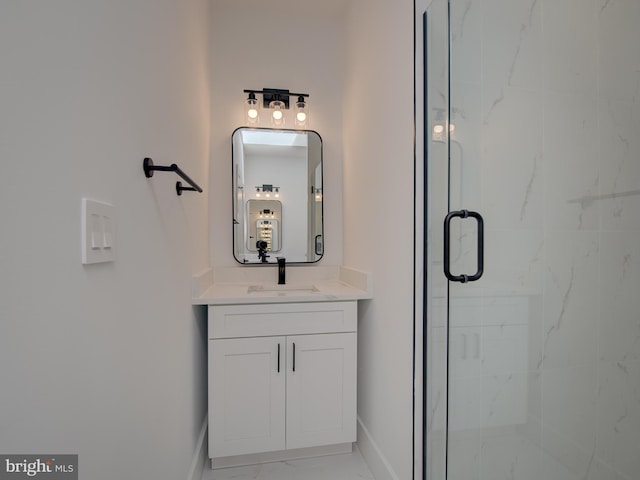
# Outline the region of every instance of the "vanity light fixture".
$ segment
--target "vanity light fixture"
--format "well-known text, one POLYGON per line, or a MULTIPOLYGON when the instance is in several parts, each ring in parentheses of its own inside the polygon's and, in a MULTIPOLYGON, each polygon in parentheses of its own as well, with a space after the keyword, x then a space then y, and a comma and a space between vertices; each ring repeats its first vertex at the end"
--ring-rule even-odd
POLYGON ((295 107, 294 124, 299 127, 307 126, 309 117, 308 112, 308 107, 304 97, 309 97, 309 94, 303 93, 294 93, 284 89, 265 88, 262 90, 243 90, 249 95, 245 102, 245 110, 247 122, 252 125, 259 123, 259 103, 255 95, 262 95, 262 108, 269 110, 272 125, 276 127, 283 127, 285 124, 286 112, 290 107, 290 97, 298 97, 295 107))
POLYGON ((274 186, 270 184, 264 184, 261 186, 256 186, 256 197, 260 198, 264 194, 265 197, 270 198, 272 194, 277 198, 280 196, 279 191, 280 187, 274 186))

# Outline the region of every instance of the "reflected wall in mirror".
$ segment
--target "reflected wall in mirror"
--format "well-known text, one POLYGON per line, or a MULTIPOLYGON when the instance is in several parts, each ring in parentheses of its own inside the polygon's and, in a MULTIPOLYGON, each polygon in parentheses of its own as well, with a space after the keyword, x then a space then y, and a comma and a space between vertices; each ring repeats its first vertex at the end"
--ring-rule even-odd
MULTIPOLYGON (((313 131, 249 128, 236 129, 232 136, 233 208, 233 257, 242 264, 254 264, 263 263, 258 254, 257 241, 266 241, 269 246, 267 252, 277 252, 277 256, 286 258, 287 263, 307 263, 319 261, 324 252, 323 213, 322 141, 320 135, 313 131)), ((267 263, 277 263, 276 256, 268 256, 267 263)))
POLYGON ((247 245, 247 250, 251 252, 256 252, 259 250, 257 244, 261 241, 266 242, 266 252, 279 252, 281 249, 281 243, 282 205, 280 201, 274 200, 254 200, 252 199, 247 201, 247 213, 248 217, 249 233, 247 245))

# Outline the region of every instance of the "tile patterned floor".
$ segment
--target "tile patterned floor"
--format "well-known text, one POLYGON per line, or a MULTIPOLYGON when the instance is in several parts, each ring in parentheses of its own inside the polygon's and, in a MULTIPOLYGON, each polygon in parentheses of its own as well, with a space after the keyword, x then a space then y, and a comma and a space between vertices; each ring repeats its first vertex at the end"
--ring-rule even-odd
POLYGON ((373 476, 369 470, 356 446, 354 446, 353 453, 271 463, 215 470, 211 470, 208 462, 200 480, 364 480, 374 480, 373 476))

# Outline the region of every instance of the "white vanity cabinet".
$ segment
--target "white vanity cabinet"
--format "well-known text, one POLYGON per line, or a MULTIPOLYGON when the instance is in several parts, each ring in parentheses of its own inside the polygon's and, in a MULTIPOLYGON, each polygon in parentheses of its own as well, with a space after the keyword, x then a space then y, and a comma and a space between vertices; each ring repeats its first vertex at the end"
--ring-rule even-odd
POLYGON ((279 451, 286 459, 286 453, 314 447, 350 443, 356 441, 356 409, 357 301, 237 305, 209 306, 209 456, 214 460, 235 457, 233 464, 243 464, 239 456, 279 451))
POLYGON ((278 347, 284 348, 285 337, 258 337, 234 339, 209 339, 209 446, 211 458, 285 449, 285 407, 286 403, 284 361, 281 359, 281 370, 277 370, 278 347))

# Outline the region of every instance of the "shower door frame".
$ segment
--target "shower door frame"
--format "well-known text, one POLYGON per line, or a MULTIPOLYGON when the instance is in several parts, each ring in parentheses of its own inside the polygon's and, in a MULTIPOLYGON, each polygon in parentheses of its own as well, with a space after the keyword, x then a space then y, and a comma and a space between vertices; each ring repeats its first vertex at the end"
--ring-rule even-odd
MULTIPOLYGON (((442 252, 434 249, 433 238, 429 238, 429 228, 428 215, 434 216, 429 201, 429 148, 426 140, 430 133, 430 126, 426 115, 428 102, 427 87, 428 19, 445 23, 446 51, 442 59, 445 63, 445 81, 441 86, 446 89, 446 122, 448 126, 449 90, 449 0, 414 0, 414 111, 415 116, 414 173, 414 312, 414 479, 431 480, 445 480, 447 476, 447 439, 448 373, 444 374, 444 396, 440 405, 444 410, 439 413, 440 421, 444 421, 444 430, 437 442, 442 449, 438 456, 439 467, 444 470, 441 475, 433 472, 428 452, 431 447, 429 424, 433 426, 436 409, 429 404, 428 364, 427 359, 430 352, 427 333, 429 328, 427 313, 431 309, 429 261, 442 260, 442 252), (440 12, 428 13, 429 8, 435 5, 440 8, 440 12), (446 5, 446 11, 442 8, 446 5)), ((448 356, 448 317, 444 333, 444 362, 448 356)), ((446 154, 447 170, 449 159, 449 142, 445 132, 445 152, 439 150, 440 158, 446 154)), ((446 209, 448 214, 448 199, 446 209)))

